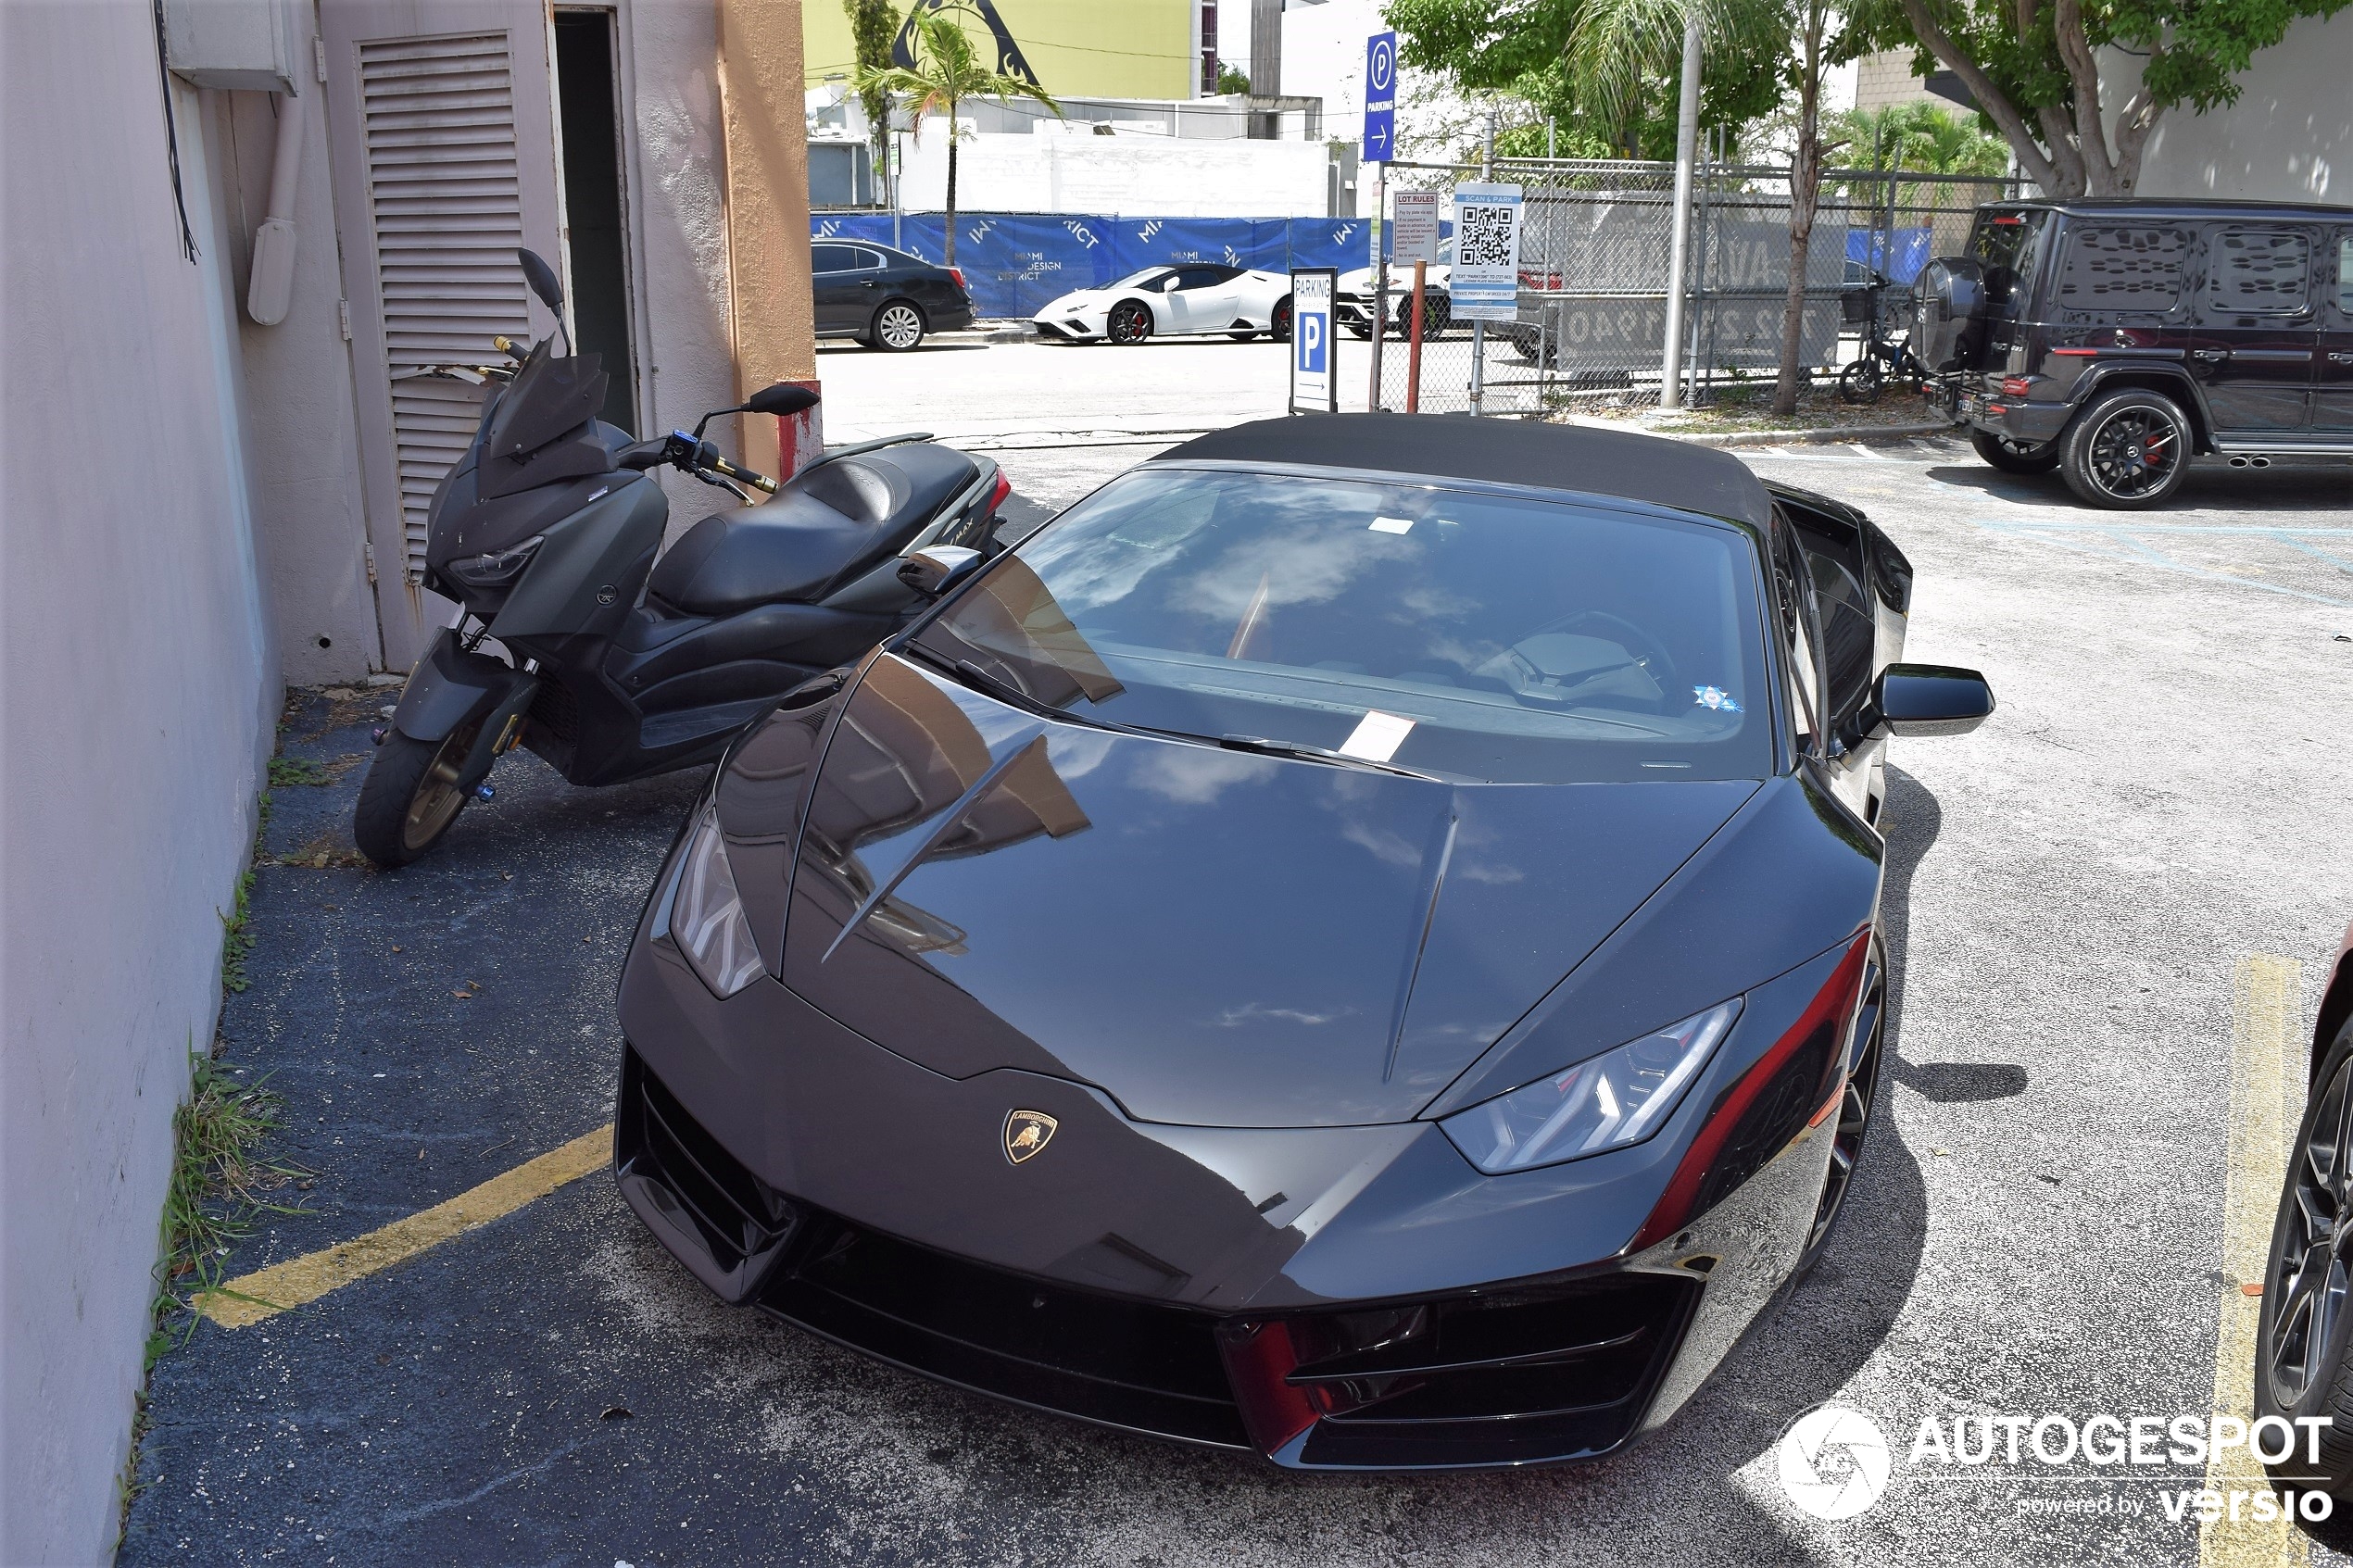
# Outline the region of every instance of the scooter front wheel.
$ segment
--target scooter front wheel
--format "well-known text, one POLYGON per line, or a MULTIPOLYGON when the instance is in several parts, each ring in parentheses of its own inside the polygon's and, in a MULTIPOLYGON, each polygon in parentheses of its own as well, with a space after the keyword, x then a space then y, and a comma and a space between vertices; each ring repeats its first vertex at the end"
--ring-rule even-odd
POLYGON ((380 868, 390 869, 409 863, 430 849, 448 829, 465 805, 466 795, 459 787, 459 771, 480 728, 479 720, 437 743, 419 741, 395 731, 386 735, 363 783, 354 819, 355 839, 361 854, 380 868))

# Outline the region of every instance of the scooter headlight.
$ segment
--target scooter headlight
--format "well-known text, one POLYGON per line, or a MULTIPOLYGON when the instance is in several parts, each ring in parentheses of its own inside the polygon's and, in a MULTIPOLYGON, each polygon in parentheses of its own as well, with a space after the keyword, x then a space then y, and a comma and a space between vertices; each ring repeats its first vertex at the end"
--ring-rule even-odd
POLYGON ((485 589, 511 585, 528 565, 544 541, 544 534, 530 538, 506 550, 450 561, 446 569, 450 575, 468 587, 485 589))
POLYGON ((1439 1123, 1464 1156, 1485 1173, 1496 1174, 1568 1160, 1642 1142, 1663 1126, 1742 1010, 1736 998, 1445 1119, 1439 1123))
POLYGON ((716 996, 724 999, 744 989, 764 969, 732 875, 715 807, 708 803, 701 808, 679 862, 677 881, 669 914, 669 934, 699 976, 716 996))

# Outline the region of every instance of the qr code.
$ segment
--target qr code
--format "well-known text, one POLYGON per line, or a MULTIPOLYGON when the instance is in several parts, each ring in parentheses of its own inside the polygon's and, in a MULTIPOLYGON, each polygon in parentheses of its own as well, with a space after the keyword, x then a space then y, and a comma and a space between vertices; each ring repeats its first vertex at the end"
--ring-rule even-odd
POLYGON ((1458 266, 1508 268, 1514 264, 1513 248, 1515 209, 1509 206, 1463 205, 1459 210, 1456 239, 1456 261, 1458 266))

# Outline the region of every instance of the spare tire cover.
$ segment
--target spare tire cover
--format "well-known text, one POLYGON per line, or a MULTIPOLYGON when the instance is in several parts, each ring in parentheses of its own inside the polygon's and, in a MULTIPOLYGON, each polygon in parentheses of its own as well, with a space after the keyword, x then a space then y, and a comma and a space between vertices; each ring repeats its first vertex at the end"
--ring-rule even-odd
POLYGON ((1931 370, 1940 372, 1970 368, 1967 360, 1984 338, 1981 326, 1986 307, 1982 263, 1972 257, 1941 257, 1930 262, 1919 274, 1913 334, 1915 352, 1931 370))

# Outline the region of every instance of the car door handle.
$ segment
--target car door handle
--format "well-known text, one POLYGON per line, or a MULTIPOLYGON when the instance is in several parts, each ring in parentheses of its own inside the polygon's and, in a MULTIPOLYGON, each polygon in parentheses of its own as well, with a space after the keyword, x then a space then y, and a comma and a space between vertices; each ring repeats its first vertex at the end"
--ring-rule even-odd
POLYGON ((2229 358, 2231 351, 2223 349, 2199 349, 2193 351, 2193 357, 2202 361, 2216 362, 2229 358))
POLYGON ((2330 362, 2342 365, 2353 365, 2353 352, 2328 351, 2327 358, 2330 362))

